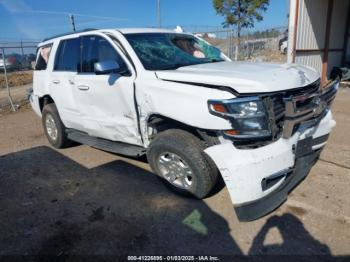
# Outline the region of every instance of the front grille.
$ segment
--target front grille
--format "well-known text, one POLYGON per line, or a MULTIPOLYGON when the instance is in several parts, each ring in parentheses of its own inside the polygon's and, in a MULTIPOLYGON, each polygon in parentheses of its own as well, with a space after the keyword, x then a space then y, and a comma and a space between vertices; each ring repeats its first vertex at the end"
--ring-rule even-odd
POLYGON ((279 95, 277 96, 272 97, 273 105, 274 117, 278 120, 282 119, 284 116, 285 108, 285 104, 283 100, 283 96, 279 95))
POLYGON ((310 121, 314 122, 309 124, 315 124, 323 117, 330 107, 333 100, 334 100, 337 90, 337 83, 333 82, 324 88, 320 90, 320 82, 319 80, 305 87, 289 91, 282 92, 265 97, 264 99, 272 102, 267 104, 267 108, 272 105, 272 110, 269 110, 270 118, 274 121, 270 121, 272 136, 272 140, 278 139, 282 134, 286 138, 290 137, 297 131, 301 124, 310 121))
POLYGON ((285 115, 285 105, 284 101, 283 96, 282 94, 278 94, 271 97, 272 102, 273 110, 272 109, 273 115, 269 117, 272 118, 271 124, 272 134, 272 140, 275 140, 279 138, 283 130, 284 121, 285 115))
POLYGON ((320 90, 320 82, 318 81, 300 90, 288 92, 286 97, 284 97, 285 107, 285 117, 283 131, 283 137, 288 138, 294 134, 298 129, 302 125, 310 126, 315 126, 324 116, 328 111, 335 96, 337 92, 338 86, 338 82, 334 81, 324 88, 320 90))

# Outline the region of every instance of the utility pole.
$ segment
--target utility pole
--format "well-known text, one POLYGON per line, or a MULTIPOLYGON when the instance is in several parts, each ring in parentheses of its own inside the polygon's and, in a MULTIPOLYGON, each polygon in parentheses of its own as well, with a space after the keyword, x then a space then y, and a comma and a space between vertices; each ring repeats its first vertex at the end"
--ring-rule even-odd
POLYGON ((70 19, 73 31, 75 32, 76 31, 75 24, 74 15, 72 14, 68 15, 70 16, 70 19))
POLYGON ((157 15, 158 23, 158 27, 161 28, 161 15, 160 4, 160 0, 157 0, 157 15))
POLYGON ((238 0, 237 5, 238 18, 237 27, 237 41, 235 51, 235 61, 238 61, 239 50, 240 46, 241 28, 241 2, 242 1, 238 0))

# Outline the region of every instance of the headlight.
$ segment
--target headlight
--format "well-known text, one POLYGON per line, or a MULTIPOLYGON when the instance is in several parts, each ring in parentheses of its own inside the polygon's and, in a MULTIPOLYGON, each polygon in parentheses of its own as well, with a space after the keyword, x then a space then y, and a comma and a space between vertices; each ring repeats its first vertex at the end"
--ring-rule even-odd
POLYGON ((227 100, 209 100, 208 103, 209 107, 209 111, 213 114, 230 120, 232 124, 233 129, 231 130, 224 131, 225 135, 239 139, 263 138, 271 136, 271 132, 269 126, 269 122, 267 112, 264 104, 260 97, 247 97, 245 98, 238 98, 227 100))

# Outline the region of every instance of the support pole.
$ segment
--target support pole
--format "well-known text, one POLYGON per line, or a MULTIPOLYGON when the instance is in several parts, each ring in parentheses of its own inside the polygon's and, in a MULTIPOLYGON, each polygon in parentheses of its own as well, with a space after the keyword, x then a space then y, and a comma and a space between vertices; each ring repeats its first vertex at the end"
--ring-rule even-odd
POLYGON ((22 58, 24 58, 24 54, 23 43, 22 38, 20 43, 21 45, 21 50, 22 58))
MULTIPOLYGON (((22 61, 22 62, 26 62, 25 61, 24 58, 25 60, 24 53, 23 44, 22 39, 20 43, 21 47, 22 61)), ((19 70, 23 70, 24 68, 23 69, 23 65, 24 64, 20 63, 20 67, 19 70)))
POLYGON ((227 44, 227 56, 230 57, 230 36, 229 31, 228 29, 226 34, 227 44))
POLYGON ((75 32, 76 30, 74 16, 72 13, 70 16, 70 19, 73 31, 75 32))
POLYGON ((333 11, 334 0, 328 0, 328 7, 327 11, 326 28, 325 37, 324 50, 323 59, 322 72, 321 83, 323 87, 326 84, 327 80, 328 66, 329 54, 330 36, 331 30, 331 26, 333 11))
POLYGON ((157 13, 158 27, 161 28, 161 13, 160 4, 160 0, 157 0, 157 13))
MULTIPOLYGON (((292 62, 295 63, 296 61, 296 56, 297 42, 298 32, 298 28, 299 12, 300 0, 295 0, 295 9, 294 26, 293 40, 292 57, 292 62)), ((291 4, 292 6, 292 1, 291 4)))
POLYGON ((2 54, 4 65, 4 73, 5 81, 8 97, 11 107, 11 108, 13 112, 17 111, 14 105, 10 92, 9 84, 8 83, 7 70, 6 63, 5 52, 4 48, 1 48, 2 52, 2 54))

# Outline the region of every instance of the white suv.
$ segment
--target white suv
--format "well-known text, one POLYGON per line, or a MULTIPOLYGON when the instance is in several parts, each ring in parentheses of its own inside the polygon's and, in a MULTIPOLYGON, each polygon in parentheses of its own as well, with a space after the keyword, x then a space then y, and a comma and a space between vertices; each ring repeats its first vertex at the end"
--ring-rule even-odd
POLYGON ((330 81, 326 88, 321 89, 319 75, 313 69, 293 64, 275 64, 232 62, 220 51, 203 40, 190 34, 158 29, 113 29, 109 30, 86 30, 47 39, 40 44, 38 50, 33 90, 30 99, 33 109, 41 118, 48 141, 56 148, 67 147, 74 141, 107 151, 130 156, 140 156, 146 154, 151 167, 174 190, 201 198, 208 196, 220 174, 226 184, 239 219, 244 221, 257 219, 275 209, 286 199, 288 194, 309 172, 327 141, 328 136, 335 124, 330 109, 338 87, 338 80, 330 81))

